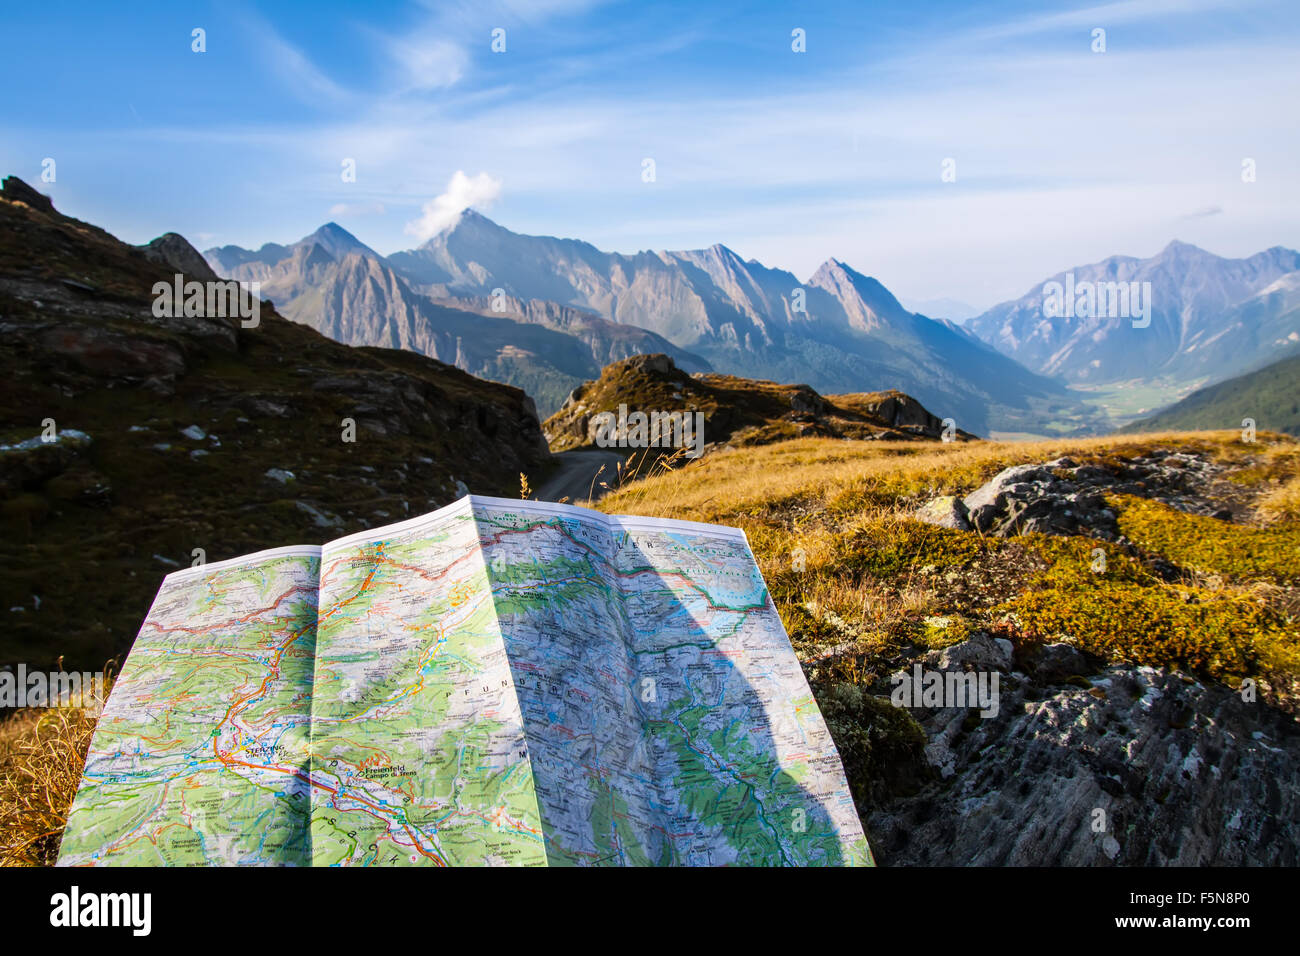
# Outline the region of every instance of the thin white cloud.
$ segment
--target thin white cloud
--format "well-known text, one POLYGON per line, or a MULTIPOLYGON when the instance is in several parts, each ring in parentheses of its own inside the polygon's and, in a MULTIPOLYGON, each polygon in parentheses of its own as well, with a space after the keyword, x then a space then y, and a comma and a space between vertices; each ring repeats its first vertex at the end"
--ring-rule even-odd
POLYGON ((325 102, 337 104, 353 99, 351 93, 335 82, 311 61, 309 57, 279 34, 272 25, 263 18, 249 11, 243 11, 240 16, 244 26, 263 48, 263 58, 282 79, 286 88, 304 102, 318 104, 325 102))
POLYGON ((387 209, 382 202, 357 203, 345 203, 334 204, 329 211, 331 216, 340 217, 356 217, 374 215, 383 215, 387 209))
POLYGON ((387 61, 399 69, 398 93, 420 93, 444 89, 458 84, 466 77, 471 65, 471 51, 488 49, 492 30, 499 27, 507 30, 507 50, 510 32, 515 26, 540 27, 547 21, 576 16, 602 4, 606 0, 425 0, 421 5, 424 16, 398 34, 369 30, 377 39, 387 61))
POLYGON ((1047 14, 1035 14, 998 23, 966 35, 964 43, 976 38, 983 40, 1037 35, 1069 29, 1109 28, 1116 25, 1186 16, 1198 12, 1225 9, 1239 13, 1244 7, 1255 5, 1260 0, 1118 0, 1114 2, 1081 7, 1047 14))
POLYGON ((456 223, 465 209, 475 206, 486 208, 500 196, 502 184, 484 171, 473 177, 468 176, 461 170, 457 170, 450 179, 445 192, 423 205, 421 217, 406 224, 405 232, 423 242, 456 223))
POLYGON ((467 52, 459 45, 447 40, 424 35, 409 39, 403 38, 391 40, 389 46, 390 57, 402 68, 404 75, 404 86, 406 91, 428 91, 449 87, 460 81, 464 75, 469 61, 467 52))

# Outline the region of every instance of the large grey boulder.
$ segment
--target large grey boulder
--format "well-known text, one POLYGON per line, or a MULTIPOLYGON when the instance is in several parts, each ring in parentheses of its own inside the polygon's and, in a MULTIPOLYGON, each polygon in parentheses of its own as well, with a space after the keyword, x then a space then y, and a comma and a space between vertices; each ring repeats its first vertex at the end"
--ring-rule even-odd
POLYGON ((933 653, 930 658, 935 659, 939 669, 945 671, 960 668, 971 670, 993 670, 1006 671, 1011 668, 1013 651, 1011 643, 1004 639, 995 639, 981 631, 968 640, 933 653))
POLYGON ((146 244, 138 247, 148 259, 162 264, 197 281, 215 281, 220 279, 204 257, 180 234, 170 232, 158 237, 146 244))
POLYGON ((1021 673, 1002 674, 997 715, 984 720, 965 709, 909 709, 927 735, 926 756, 938 775, 918 791, 899 797, 864 817, 877 859, 885 865, 1294 866, 1300 863, 1300 732, 1293 718, 1222 685, 1201 682, 1171 670, 1117 664, 1074 684, 1050 686, 1021 673))
POLYGON ((964 498, 973 530, 998 537, 1038 532, 1050 534, 1084 534, 1113 542, 1120 536, 1116 513, 1106 505, 1106 495, 1134 495, 1158 500, 1185 511, 1233 520, 1233 512, 1213 503, 1206 490, 1224 468, 1203 455, 1157 449, 1141 457, 1125 461, 1080 464, 1067 456, 1046 463, 1018 465, 1005 469, 964 498))
POLYGON ((1032 463, 1009 467, 1000 472, 978 489, 964 499, 967 508, 971 511, 997 504, 1005 499, 1006 492, 1012 487, 1035 481, 1047 481, 1050 477, 1050 473, 1044 465, 1032 463))
POLYGON ((970 525, 977 531, 999 537, 1036 532, 1055 534, 1071 534, 1084 533, 1109 540, 1119 536, 1115 514, 1106 506, 1104 480, 1096 476, 1084 483, 1075 477, 1084 470, 1068 457, 1049 462, 1015 466, 1005 469, 964 499, 969 512, 970 525), (1060 476, 1063 470, 1071 477, 1060 476))

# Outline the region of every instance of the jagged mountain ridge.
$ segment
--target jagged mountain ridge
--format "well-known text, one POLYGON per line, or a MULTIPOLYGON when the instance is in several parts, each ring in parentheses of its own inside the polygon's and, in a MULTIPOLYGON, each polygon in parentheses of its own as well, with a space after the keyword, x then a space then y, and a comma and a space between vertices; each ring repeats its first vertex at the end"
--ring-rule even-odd
POLYGON ((854 392, 898 388, 972 432, 1030 430, 1054 421, 1060 431, 1101 427, 1102 422, 1059 383, 1031 373, 951 323, 908 312, 882 284, 831 258, 805 283, 789 272, 744 259, 721 244, 693 251, 611 253, 579 240, 517 234, 468 209, 455 224, 416 249, 395 253, 386 260, 414 289, 436 298, 487 296, 496 288, 515 298, 548 301, 594 313, 621 324, 643 327, 708 360, 718 371, 752 378, 806 382, 823 392, 854 392))
POLYGON ((1055 274, 1017 300, 1001 303, 966 323, 966 328, 1001 351, 1035 371, 1076 383, 1096 384, 1161 378, 1178 383, 1221 379, 1278 359, 1280 350, 1300 348, 1300 275, 1300 252, 1278 246, 1243 259, 1227 259, 1176 240, 1152 258, 1117 256, 1055 274), (1115 315, 1045 317, 1043 289, 1047 282, 1064 283, 1070 273, 1076 282, 1151 282, 1150 326, 1135 329, 1131 318, 1115 315))
POLYGON ((544 416, 555 409, 571 389, 599 371, 606 362, 634 354, 665 351, 691 370, 709 369, 708 362, 646 330, 614 324, 595 315, 509 297, 469 299, 434 298, 416 291, 383 258, 336 224, 332 223, 288 246, 268 243, 255 252, 228 245, 205 253, 214 270, 232 279, 261 282, 261 294, 270 298, 284 315, 345 344, 408 349, 452 364, 472 374, 524 388, 535 400, 544 416))

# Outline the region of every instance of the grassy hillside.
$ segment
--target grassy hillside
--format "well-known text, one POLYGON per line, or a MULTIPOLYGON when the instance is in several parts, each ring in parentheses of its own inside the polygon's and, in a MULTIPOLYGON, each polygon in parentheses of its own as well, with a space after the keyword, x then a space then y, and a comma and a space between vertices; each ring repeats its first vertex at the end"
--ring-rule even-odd
POLYGON ((1268 429, 1300 437, 1300 356, 1293 356, 1244 375, 1195 391, 1182 400, 1151 416, 1132 423, 1122 430, 1126 432, 1143 432, 1179 430, 1241 429, 1243 419, 1252 418, 1258 429, 1268 429))
MULTIPOLYGON (((1281 435, 1261 433, 1258 444, 1244 444, 1234 432, 1079 439, 1032 443, 907 444, 805 439, 717 453, 696 464, 626 485, 599 501, 600 510, 716 522, 743 527, 840 753, 861 816, 886 825, 896 808, 920 801, 914 820, 926 818, 925 801, 944 793, 927 754, 933 731, 889 703, 890 676, 979 634, 1010 641, 1016 669, 1034 669, 1049 645, 1070 645, 1089 662, 1082 672, 1118 664, 1171 668, 1187 681, 1238 689, 1246 677, 1258 682, 1259 699, 1289 727, 1300 707, 1300 444, 1281 435), (1082 534, 997 537, 922 523, 913 517, 919 505, 942 495, 967 495, 1006 467, 1070 456, 1082 466, 1122 473, 1127 463, 1167 452, 1206 461, 1218 477, 1201 491, 1209 508, 1223 508, 1234 520, 1189 513, 1142 495, 1108 495, 1121 536, 1113 542, 1082 534)), ((1107 695, 1082 675, 1070 676, 1054 708, 1073 694, 1107 695)), ((1002 849, 1030 820, 989 824, 1002 849)), ((1061 756, 1071 774, 1088 773, 1088 752, 1061 756)), ((934 805, 936 833, 949 832, 953 810, 934 805)), ((985 735, 989 747, 1017 753, 1020 745, 985 735)), ((1177 733, 1176 724, 1142 731, 1153 735, 1177 733)), ((894 835, 883 841, 896 852, 907 837, 894 835)), ((957 730, 975 734, 971 715, 957 730)), ((1110 732, 1138 733, 1120 724, 1110 732)), ((936 851, 940 861, 963 862, 936 851)))

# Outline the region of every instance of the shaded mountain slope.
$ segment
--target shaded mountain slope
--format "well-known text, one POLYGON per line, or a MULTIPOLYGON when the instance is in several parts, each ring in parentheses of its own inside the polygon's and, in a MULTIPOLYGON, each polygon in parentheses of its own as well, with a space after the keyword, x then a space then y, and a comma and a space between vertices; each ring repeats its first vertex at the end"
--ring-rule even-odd
POLYGON ((1148 417, 1132 423, 1122 430, 1128 432, 1144 432, 1177 430, 1240 430, 1244 419, 1253 419, 1258 430, 1269 430, 1300 436, 1300 355, 1296 355, 1251 372, 1196 391, 1182 400, 1148 417))

